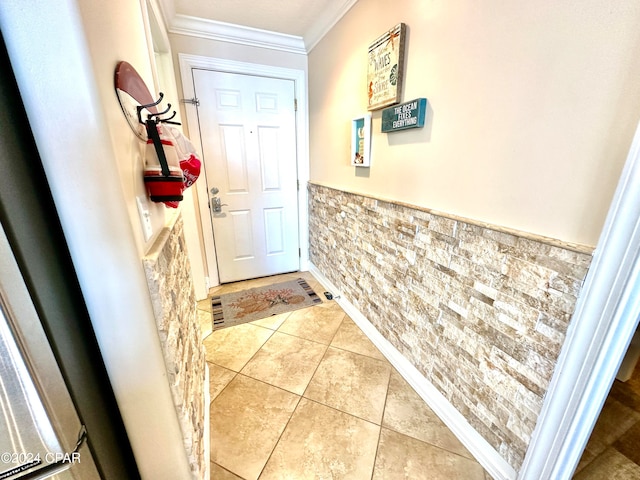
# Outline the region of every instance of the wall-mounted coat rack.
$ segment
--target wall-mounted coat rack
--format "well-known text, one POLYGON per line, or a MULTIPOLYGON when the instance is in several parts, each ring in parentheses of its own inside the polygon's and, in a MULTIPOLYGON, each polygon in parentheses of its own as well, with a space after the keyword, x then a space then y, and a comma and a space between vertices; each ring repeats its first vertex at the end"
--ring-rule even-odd
POLYGON ((146 130, 144 127, 146 123, 142 118, 143 112, 147 110, 147 119, 154 119, 156 123, 164 122, 169 123, 178 124, 180 123, 170 121, 176 116, 177 112, 175 110, 170 117, 160 118, 160 116, 168 113, 172 109, 169 103, 164 111, 159 112, 157 106, 164 100, 164 95, 161 91, 157 100, 153 98, 144 81, 133 67, 127 61, 121 61, 116 65, 114 82, 116 93, 121 107, 129 125, 136 135, 143 141, 147 140, 146 130))
POLYGON ((191 143, 178 131, 162 124, 181 125, 173 120, 177 114, 175 110, 170 114, 171 106, 169 102, 163 111, 158 109, 164 98, 164 94, 160 91, 159 98, 154 100, 142 78, 128 62, 122 61, 116 65, 114 82, 117 96, 127 122, 138 138, 147 144, 145 159, 144 180, 150 199, 155 202, 162 202, 171 207, 176 207, 178 202, 183 199, 182 192, 198 179, 201 164, 191 143), (182 149, 178 151, 176 141, 181 144, 182 149))
POLYGON ((147 110, 150 112, 147 115, 147 121, 152 120, 156 123, 168 123, 178 125, 181 123, 170 121, 178 114, 175 110, 170 117, 166 118, 160 118, 161 115, 168 113, 171 109, 172 104, 168 103, 167 107, 164 111, 160 112, 149 110, 153 107, 155 107, 161 103, 165 95, 161 92, 159 94, 159 99, 154 102, 149 104, 145 104, 136 106, 137 116, 139 124, 146 124, 146 122, 142 120, 142 111, 147 110))

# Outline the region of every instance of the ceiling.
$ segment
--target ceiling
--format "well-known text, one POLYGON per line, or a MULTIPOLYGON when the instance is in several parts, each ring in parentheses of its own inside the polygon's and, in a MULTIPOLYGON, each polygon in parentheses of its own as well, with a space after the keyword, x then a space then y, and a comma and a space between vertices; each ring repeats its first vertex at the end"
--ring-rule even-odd
POLYGON ((297 37, 304 46, 304 50, 308 52, 358 0, 163 0, 163 12, 169 30, 178 33, 184 33, 185 28, 193 30, 198 28, 215 27, 218 22, 224 27, 234 26, 247 27, 276 34, 297 37))

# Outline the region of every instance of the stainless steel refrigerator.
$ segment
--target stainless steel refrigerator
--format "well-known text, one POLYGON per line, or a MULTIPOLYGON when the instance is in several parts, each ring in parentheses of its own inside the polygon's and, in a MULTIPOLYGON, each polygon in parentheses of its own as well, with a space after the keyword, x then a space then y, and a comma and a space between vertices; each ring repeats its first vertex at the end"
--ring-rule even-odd
POLYGON ((27 479, 86 480, 100 479, 90 451, 86 444, 86 431, 79 418, 18 266, 2 228, 0 232, 0 480, 27 479))

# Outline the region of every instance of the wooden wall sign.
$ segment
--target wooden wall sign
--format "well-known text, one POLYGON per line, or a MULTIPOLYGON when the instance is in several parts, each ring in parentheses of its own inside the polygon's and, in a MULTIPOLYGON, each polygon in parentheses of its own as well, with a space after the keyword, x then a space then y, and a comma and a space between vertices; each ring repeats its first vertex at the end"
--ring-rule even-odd
POLYGON ((404 58, 406 27, 405 23, 400 23, 371 43, 368 52, 367 88, 368 92, 368 110, 376 110, 386 106, 398 103, 401 98, 404 67, 404 58))
POLYGON ((419 98, 408 102, 385 109, 382 113, 382 132, 390 132, 413 128, 419 128, 424 127, 427 101, 426 98, 419 98))

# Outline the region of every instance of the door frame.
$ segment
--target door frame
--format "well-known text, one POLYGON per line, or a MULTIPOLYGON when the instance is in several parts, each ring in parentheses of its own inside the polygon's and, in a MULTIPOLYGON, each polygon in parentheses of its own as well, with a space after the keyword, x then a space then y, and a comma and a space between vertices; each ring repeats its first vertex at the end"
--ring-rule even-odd
MULTIPOLYGON (((308 101, 306 72, 302 70, 279 67, 254 63, 235 61, 220 58, 178 53, 182 84, 182 92, 185 99, 195 98, 195 90, 193 82, 192 69, 205 69, 219 72, 259 76, 293 81, 297 108, 295 121, 296 133, 296 151, 298 194, 298 232, 300 251, 300 271, 308 270, 309 247, 308 232, 308 194, 306 186, 309 179, 308 126, 308 101)), ((197 189, 197 199, 201 215, 204 254, 207 270, 205 280, 208 287, 220 285, 215 251, 215 243, 213 237, 213 228, 210 215, 205 219, 201 213, 209 211, 209 196, 208 188, 203 188, 203 184, 194 184, 197 189)), ((197 111, 194 105, 185 102, 186 120, 191 139, 200 139, 200 150, 202 150, 197 111)))
POLYGON ((524 462, 518 476, 518 480, 563 480, 571 478, 585 448, 637 326, 640 316, 640 124, 638 126, 586 278, 559 358, 524 462))

